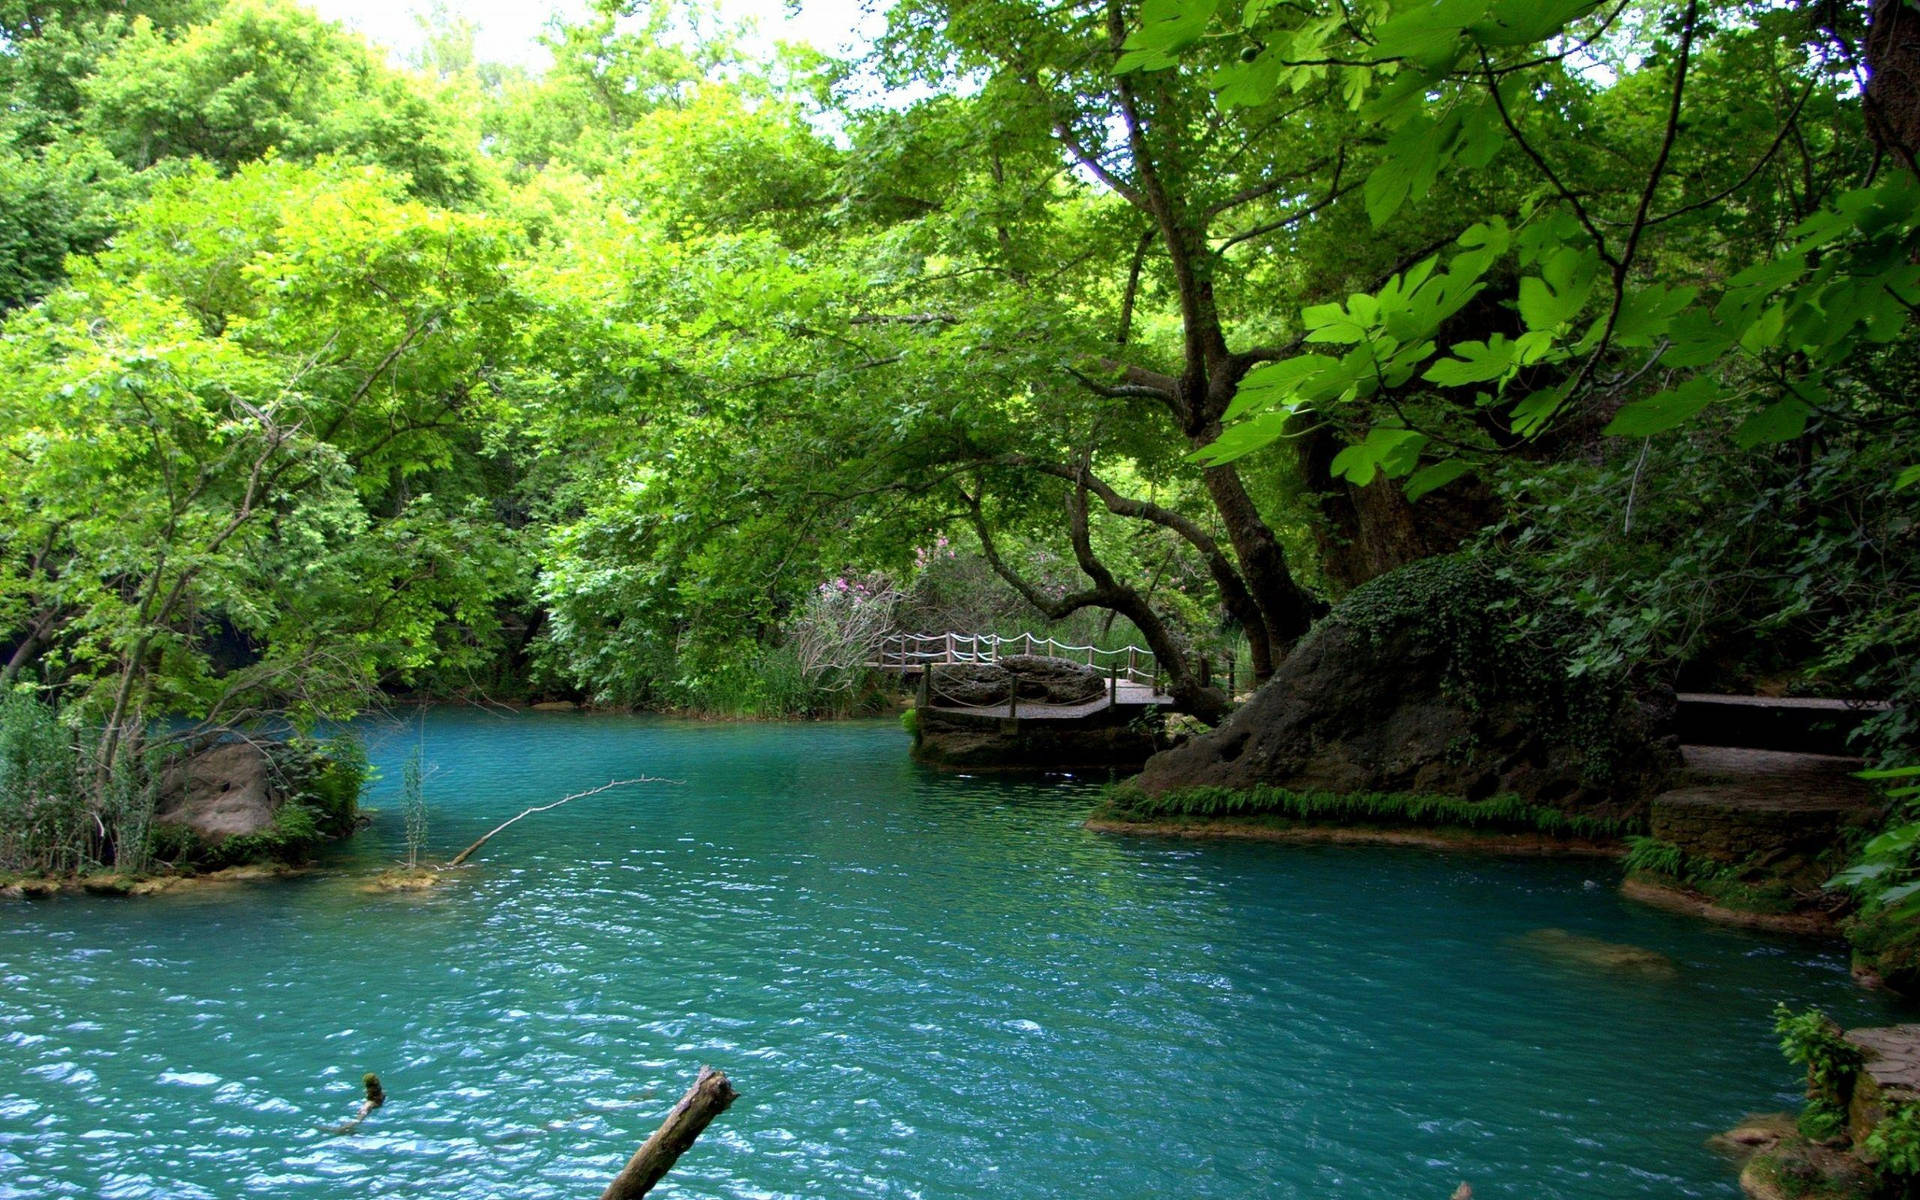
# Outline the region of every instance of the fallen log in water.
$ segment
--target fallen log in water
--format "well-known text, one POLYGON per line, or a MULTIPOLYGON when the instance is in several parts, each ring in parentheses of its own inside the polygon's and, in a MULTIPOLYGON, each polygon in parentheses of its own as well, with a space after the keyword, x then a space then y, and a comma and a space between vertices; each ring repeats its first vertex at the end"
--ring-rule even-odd
POLYGON ((606 784, 567 796, 547 804, 529 808, 489 831, 454 857, 447 864, 448 868, 460 866, 490 839, 518 821, 533 814, 550 810, 572 801, 590 796, 618 787, 641 783, 673 783, 678 781, 642 776, 629 779, 611 781, 606 784))
POLYGON ((601 1196, 601 1200, 634 1200, 647 1194, 697 1138, 710 1122, 728 1107, 738 1096, 724 1073, 703 1065, 694 1084, 673 1108, 661 1125, 638 1150, 601 1196))

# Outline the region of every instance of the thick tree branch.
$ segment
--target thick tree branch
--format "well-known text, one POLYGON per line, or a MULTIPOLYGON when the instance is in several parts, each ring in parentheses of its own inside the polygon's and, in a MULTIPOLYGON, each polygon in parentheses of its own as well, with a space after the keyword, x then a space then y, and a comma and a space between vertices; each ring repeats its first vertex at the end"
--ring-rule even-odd
POLYGON ((1116 335, 1114 341, 1116 346, 1124 347, 1130 339, 1131 327, 1146 254, 1154 239, 1154 230, 1148 229, 1141 233, 1132 256, 1127 283, 1124 291, 1116 335))
POLYGON ((1263 681, 1273 672, 1272 647, 1259 607, 1232 560, 1212 535, 1187 516, 1149 501, 1124 496, 1091 472, 1090 467, 1038 460, 1024 455, 1009 455, 993 461, 998 465, 1027 469, 1075 483, 1096 495, 1111 514, 1156 524, 1175 533, 1201 554, 1220 594, 1222 603, 1248 636, 1256 680, 1263 681))

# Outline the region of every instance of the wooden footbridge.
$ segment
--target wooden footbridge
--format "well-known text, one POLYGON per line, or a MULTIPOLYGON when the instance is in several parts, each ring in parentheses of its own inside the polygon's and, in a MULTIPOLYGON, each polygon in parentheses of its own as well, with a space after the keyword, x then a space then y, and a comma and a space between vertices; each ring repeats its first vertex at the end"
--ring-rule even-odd
POLYGON ((1081 719, 1115 708, 1175 707, 1175 699, 1162 691, 1159 667, 1152 651, 1131 645, 1115 649, 1073 645, 1031 634, 1011 635, 947 633, 941 634, 895 634, 883 640, 868 667, 918 680, 921 708, 1005 719, 1081 719), (933 668, 953 664, 990 665, 1016 655, 1059 659, 1083 665, 1106 678, 1105 694, 1077 703, 1050 703, 1018 697, 1018 677, 1009 681, 1006 701, 988 704, 971 703, 943 689, 933 668))

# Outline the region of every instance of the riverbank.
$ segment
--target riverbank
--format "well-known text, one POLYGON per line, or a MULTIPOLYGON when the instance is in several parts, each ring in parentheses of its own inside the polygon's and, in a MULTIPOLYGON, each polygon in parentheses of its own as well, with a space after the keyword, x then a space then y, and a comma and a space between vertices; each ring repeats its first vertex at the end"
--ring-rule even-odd
POLYGON ((1686 886, 1632 872, 1620 885, 1621 894, 1630 899, 1664 910, 1728 926, 1781 934, 1839 940, 1844 937, 1837 917, 1826 909, 1802 908, 1784 912, 1757 911, 1720 903, 1686 886))
POLYGON ((1442 827, 1419 829, 1383 826, 1302 824, 1279 818, 1168 818, 1138 821, 1095 815, 1084 822, 1084 828, 1094 832, 1132 836, 1248 840, 1297 844, 1367 845, 1399 846, 1533 857, 1583 857, 1621 859, 1627 851, 1620 841, 1552 837, 1536 832, 1502 832, 1442 827))
POLYGON ((272 863, 239 865, 209 872, 169 874, 134 874, 113 872, 85 875, 35 875, 0 878, 0 898, 15 899, 50 898, 65 895, 116 896, 150 896, 206 887, 216 887, 292 878, 311 872, 311 867, 272 863))

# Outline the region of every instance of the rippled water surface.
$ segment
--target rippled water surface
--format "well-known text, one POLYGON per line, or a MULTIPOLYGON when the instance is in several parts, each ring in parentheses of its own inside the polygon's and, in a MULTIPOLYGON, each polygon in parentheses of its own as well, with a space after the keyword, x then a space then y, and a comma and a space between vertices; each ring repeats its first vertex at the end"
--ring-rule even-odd
POLYGON ((137 901, 78 899, 0 904, 0 1197, 554 1197, 595 1195, 704 1062, 728 1069, 743 1094, 655 1194, 691 1197, 1444 1197, 1464 1178, 1480 1198, 1737 1196, 1731 1172, 1701 1142, 1748 1111, 1791 1105, 1798 1090, 1768 1031, 1774 1001, 1817 1002, 1850 1023, 1898 1015, 1854 987, 1829 948, 1714 929, 1622 902, 1606 864, 1449 857, 1418 851, 1120 839, 1080 830, 1095 785, 1087 780, 1006 781, 935 774, 912 767, 892 722, 765 727, 574 715, 498 717, 464 709, 368 733, 385 778, 368 800, 386 811, 314 877, 137 901), (639 772, 684 781, 605 793, 523 821, 488 845, 477 866, 430 895, 364 895, 364 874, 400 853, 399 761, 418 736, 432 765, 430 849, 442 859, 524 806, 639 772), (1673 971, 1610 975, 1569 961, 1545 929, 1634 944, 1672 957, 1673 971), (380 1072, 391 1100, 353 1137, 325 1130, 353 1115, 365 1070, 380 1072))

